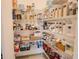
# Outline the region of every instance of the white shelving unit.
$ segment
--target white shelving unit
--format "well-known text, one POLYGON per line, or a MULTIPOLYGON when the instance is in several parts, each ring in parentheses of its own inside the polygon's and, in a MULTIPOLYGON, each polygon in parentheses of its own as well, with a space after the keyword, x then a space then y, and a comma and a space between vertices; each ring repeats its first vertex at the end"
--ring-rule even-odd
MULTIPOLYGON (((73 57, 73 52, 69 50, 63 51, 62 51, 55 46, 54 47, 49 44, 48 42, 44 41, 45 44, 47 44, 47 46, 51 48, 52 50, 53 48, 53 51, 58 53, 61 57, 61 59, 70 59, 68 58, 72 59, 73 57)), ((48 55, 44 52, 44 53, 48 59, 50 59, 48 55)))
MULTIPOLYGON (((16 57, 21 56, 31 55, 36 54, 43 53, 44 52, 42 47, 38 48, 35 46, 34 46, 29 49, 31 50, 23 51, 15 52, 15 55, 16 57)), ((25 35, 28 36, 32 33, 36 31, 32 30, 14 30, 16 31, 13 31, 17 33, 25 36, 25 35)), ((22 41, 28 42, 32 42, 41 41, 40 37, 36 38, 38 39, 34 39, 24 40, 22 41)))
POLYGON ((46 44, 47 44, 47 46, 54 50, 56 52, 60 54, 62 54, 64 52, 62 51, 55 46, 53 46, 49 43, 46 41, 43 42, 46 44))
MULTIPOLYGON (((75 35, 75 31, 74 27, 76 23, 75 22, 76 20, 74 19, 78 18, 76 16, 78 15, 72 15, 68 14, 68 11, 70 11, 68 8, 69 8, 68 4, 69 5, 67 1, 65 1, 67 3, 63 3, 65 2, 63 1, 59 7, 58 6, 54 6, 50 8, 52 12, 53 9, 55 11, 52 13, 56 14, 54 16, 56 17, 51 16, 50 18, 51 12, 50 14, 48 10, 49 16, 46 17, 48 18, 42 21, 44 21, 51 22, 55 20, 55 21, 64 23, 65 21, 66 25, 65 26, 61 25, 58 24, 60 23, 56 24, 55 24, 54 28, 56 28, 56 26, 61 26, 62 28, 63 26, 62 31, 60 34, 59 31, 59 30, 54 30, 57 31, 58 31, 59 32, 55 32, 55 33, 51 30, 43 30, 42 28, 42 32, 45 32, 43 31, 50 33, 52 35, 53 33, 55 37, 61 40, 61 42, 62 42, 66 45, 67 44, 74 47, 73 44, 74 46, 75 35), (58 14, 58 11, 57 11, 59 8, 63 10, 61 10, 60 13, 60 15, 56 15, 58 14), (73 28, 69 30, 68 27, 68 25, 71 25, 72 27, 73 28), (70 22, 72 24, 67 24, 70 22), (62 7, 67 7, 65 8, 63 9, 64 8, 62 7)), ((21 51, 17 53, 15 53, 17 57, 18 56, 31 55, 32 54, 43 53, 48 57, 46 58, 50 59, 47 54, 43 51, 43 48, 38 48, 34 49, 30 48, 32 49, 28 51, 22 51, 21 53, 21 51)), ((62 56, 64 56, 64 54, 68 54, 72 56, 73 55, 73 51, 71 51, 67 50, 63 51, 59 49, 55 46, 52 46, 49 40, 51 39, 48 39, 48 41, 44 41, 44 43, 48 45, 51 49, 55 49, 53 50, 58 53, 62 56)), ((23 27, 24 29, 25 27, 26 22, 27 24, 27 20, 23 19, 25 20, 17 20, 14 22, 21 24, 23 27)), ((33 30, 31 31, 26 31, 25 29, 22 31, 16 31, 19 33, 23 35, 28 35, 33 32, 33 30)), ((27 40, 27 42, 35 41, 37 40, 27 40)), ((43 23, 39 24, 37 25, 43 25, 43 23)), ((36 20, 38 19, 36 18, 35 18, 36 20)), ((55 0, 54 2, 56 2, 55 0)), ((57 3, 59 3, 58 1, 57 3)))

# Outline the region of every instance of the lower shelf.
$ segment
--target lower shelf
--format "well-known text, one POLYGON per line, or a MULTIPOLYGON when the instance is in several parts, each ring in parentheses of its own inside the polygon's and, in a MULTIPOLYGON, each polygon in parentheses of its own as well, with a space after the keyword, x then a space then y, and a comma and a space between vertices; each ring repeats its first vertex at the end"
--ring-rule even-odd
POLYGON ((32 49, 27 51, 23 51, 15 53, 15 55, 16 57, 21 56, 29 55, 42 53, 45 51, 41 48, 36 48, 38 49, 33 49, 32 51, 32 49))
POLYGON ((48 55, 44 52, 44 55, 48 58, 46 59, 50 59, 48 55))

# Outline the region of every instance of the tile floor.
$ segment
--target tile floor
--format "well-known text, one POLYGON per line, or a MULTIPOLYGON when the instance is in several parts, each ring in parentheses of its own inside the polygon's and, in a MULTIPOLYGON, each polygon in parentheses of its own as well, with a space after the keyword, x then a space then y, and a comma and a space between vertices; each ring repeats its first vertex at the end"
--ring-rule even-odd
POLYGON ((16 57, 16 59, 48 59, 42 54, 38 54, 36 55, 26 56, 20 57, 16 57))

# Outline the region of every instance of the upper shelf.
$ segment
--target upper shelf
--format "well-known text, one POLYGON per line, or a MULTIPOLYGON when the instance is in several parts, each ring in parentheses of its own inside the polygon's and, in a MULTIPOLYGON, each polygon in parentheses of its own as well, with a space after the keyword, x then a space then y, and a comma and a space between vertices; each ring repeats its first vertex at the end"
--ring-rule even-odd
POLYGON ((67 2, 69 0, 53 0, 52 3, 53 4, 63 4, 67 2), (60 1, 61 1, 61 2, 60 3, 60 1))
POLYGON ((56 4, 61 5, 68 2, 72 2, 77 3, 77 0, 53 0, 52 3, 52 4, 56 4), (60 3, 60 1, 61 1, 61 2, 60 3))
MULTIPOLYGON (((69 19, 77 18, 77 15, 71 15, 69 16, 59 17, 55 18, 51 18, 48 20, 49 19, 45 19, 45 21, 50 21, 57 20, 57 22, 60 18, 60 20, 65 19, 69 19)), ((75 19, 75 20, 76 20, 77 19, 75 19)))

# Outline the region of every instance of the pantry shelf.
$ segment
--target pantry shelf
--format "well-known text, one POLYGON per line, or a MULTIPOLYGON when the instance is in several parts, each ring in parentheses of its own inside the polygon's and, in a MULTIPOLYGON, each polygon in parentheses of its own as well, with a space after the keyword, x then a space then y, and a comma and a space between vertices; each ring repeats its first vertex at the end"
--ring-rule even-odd
POLYGON ((19 57, 17 56, 23 56, 36 54, 43 53, 45 51, 41 48, 35 48, 37 49, 33 49, 26 51, 20 51, 15 53, 15 56, 19 57))
POLYGON ((51 44, 46 41, 44 41, 45 44, 53 50, 61 55, 65 54, 63 53, 68 54, 72 56, 73 55, 73 51, 69 50, 67 50, 63 51, 56 47, 57 46, 52 46, 51 44))
POLYGON ((55 46, 53 46, 49 43, 46 41, 44 41, 45 45, 46 43, 47 45, 48 46, 53 50, 56 52, 61 53, 65 53, 63 51, 59 49, 55 46))
POLYGON ((54 18, 47 20, 43 20, 46 21, 50 21, 57 20, 57 22, 60 18, 60 20, 69 19, 71 18, 72 19, 77 17, 77 15, 69 15, 71 16, 60 17, 54 18))
POLYGON ((61 33, 57 33, 46 30, 43 30, 43 32, 46 32, 50 34, 55 36, 56 37, 61 39, 61 41, 62 41, 65 43, 69 44, 69 45, 73 46, 74 42, 75 36, 71 36, 66 34, 61 33), (65 42, 63 41, 63 39, 65 39, 65 42))
POLYGON ((61 38, 61 42, 62 41, 64 41, 62 39, 65 39, 65 43, 67 43, 72 46, 73 46, 75 37, 73 36, 69 36, 65 34, 54 33, 55 36, 61 38))
POLYGON ((53 0, 48 0, 45 2, 47 7, 43 9, 38 8, 35 6, 37 6, 35 2, 35 1, 29 5, 27 1, 27 4, 19 4, 16 2, 13 6, 14 8, 15 4, 18 8, 15 9, 15 8, 12 9, 13 21, 12 19, 13 25, 14 41, 14 48, 15 56, 17 57, 29 55, 42 53, 46 55, 45 56, 49 59, 73 59, 71 58, 67 58, 74 55, 74 51, 76 35, 76 31, 77 17, 78 13, 76 12, 78 12, 77 1, 73 2, 75 1, 70 1, 64 0, 66 1, 62 0, 60 3, 60 0, 55 1, 57 0, 51 1, 53 0))
POLYGON ((42 42, 42 39, 38 38, 40 39, 36 39, 24 40, 21 41, 25 41, 32 42, 41 40, 42 42))

